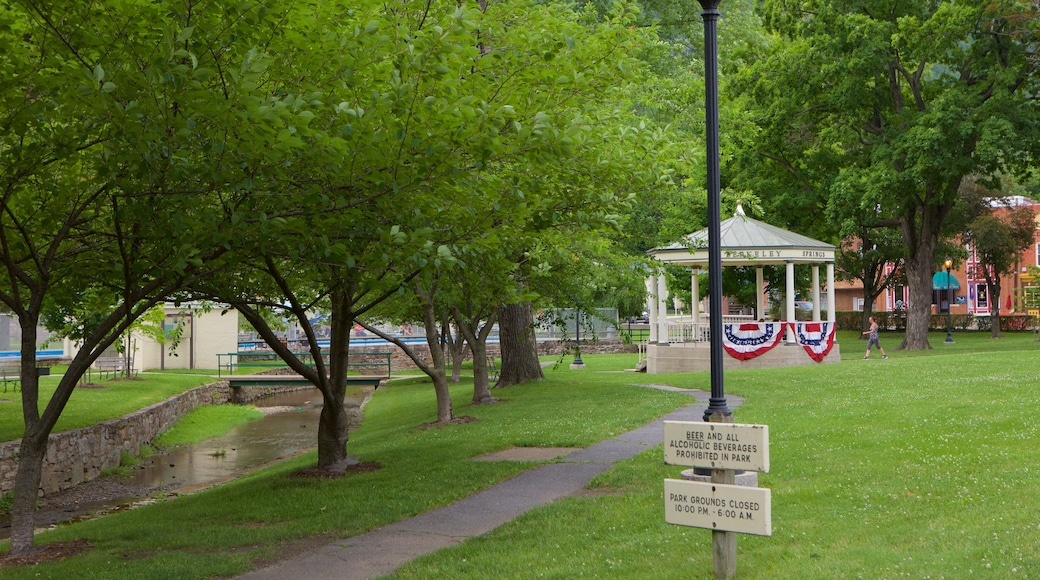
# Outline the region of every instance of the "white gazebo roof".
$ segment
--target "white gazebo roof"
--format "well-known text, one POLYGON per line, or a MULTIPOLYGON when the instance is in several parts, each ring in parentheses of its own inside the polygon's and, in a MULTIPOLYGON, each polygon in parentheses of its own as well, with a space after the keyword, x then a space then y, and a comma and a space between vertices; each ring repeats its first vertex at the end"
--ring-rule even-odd
MULTIPOLYGON (((835 246, 749 218, 738 207, 738 214, 720 223, 721 243, 721 257, 724 266, 736 266, 792 263, 821 263, 834 261, 835 246)), ((647 252, 662 262, 695 266, 708 266, 708 233, 705 229, 686 236, 682 241, 666 246, 653 249, 647 252)))

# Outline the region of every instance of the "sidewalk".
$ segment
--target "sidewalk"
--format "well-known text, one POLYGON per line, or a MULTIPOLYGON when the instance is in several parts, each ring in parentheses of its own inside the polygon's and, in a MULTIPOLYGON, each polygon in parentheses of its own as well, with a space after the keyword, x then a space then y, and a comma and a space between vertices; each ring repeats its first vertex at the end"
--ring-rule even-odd
MULTIPOLYGON (((418 557, 486 533, 533 508, 582 491, 593 477, 608 470, 615 462, 626 459, 663 442, 663 420, 701 421, 710 393, 661 385, 642 385, 646 387, 688 393, 697 401, 677 410, 658 420, 616 437, 570 453, 558 462, 532 469, 442 508, 385 526, 362 535, 335 541, 319 549, 242 576, 245 580, 280 580, 285 578, 364 580, 389 574, 403 564, 418 557)), ((732 409, 739 406, 743 399, 729 396, 727 405, 732 409)))

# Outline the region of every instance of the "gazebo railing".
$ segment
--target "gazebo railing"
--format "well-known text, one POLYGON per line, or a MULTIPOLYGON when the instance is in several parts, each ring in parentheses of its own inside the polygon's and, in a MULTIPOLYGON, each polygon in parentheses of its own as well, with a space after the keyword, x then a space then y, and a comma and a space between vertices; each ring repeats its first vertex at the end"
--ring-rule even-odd
MULTIPOLYGON (((668 343, 697 343, 710 341, 710 324, 707 316, 703 316, 699 322, 687 321, 669 321, 668 326, 668 343)), ((723 324, 734 324, 755 321, 754 317, 749 315, 728 315, 730 316, 723 316, 723 324)))

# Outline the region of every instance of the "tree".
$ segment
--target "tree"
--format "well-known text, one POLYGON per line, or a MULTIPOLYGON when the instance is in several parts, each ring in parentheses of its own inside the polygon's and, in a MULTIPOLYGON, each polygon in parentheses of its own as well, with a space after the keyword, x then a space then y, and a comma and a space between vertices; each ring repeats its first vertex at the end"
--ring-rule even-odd
POLYGON ((1001 3, 904 1, 858 2, 770 0, 762 4, 766 23, 779 37, 770 54, 752 67, 737 86, 750 103, 758 103, 756 123, 774 146, 773 159, 781 159, 793 176, 824 171, 827 178, 809 180, 812 193, 818 200, 829 200, 836 182, 855 183, 862 192, 861 208, 880 210, 879 221, 898 225, 908 250, 905 267, 910 294, 905 349, 929 348, 927 333, 930 317, 931 278, 944 221, 958 198, 957 190, 966 175, 997 176, 1003 168, 1025 168, 1037 152, 1035 95, 1037 37, 1009 34, 1012 2, 1001 3), (816 160, 822 154, 837 161, 820 165, 816 160))
POLYGON ((88 367, 147 311, 218 263, 235 228, 222 220, 216 184, 243 180, 243 168, 218 154, 237 138, 250 139, 265 129, 240 118, 229 131, 229 110, 256 79, 259 66, 240 68, 255 38, 268 36, 273 15, 254 6, 226 5, 224 12, 195 13, 183 5, 131 4, 104 7, 68 1, 45 6, 28 0, 0 6, 0 70, 8 81, 0 89, 0 262, 7 276, 0 280, 0 300, 19 317, 23 335, 21 347, 22 405, 25 429, 21 442, 12 513, 12 557, 32 551, 34 511, 48 436, 88 367), (49 400, 41 401, 35 365, 36 328, 45 320, 78 342, 79 348, 49 400))
POLYGON ((869 327, 869 318, 872 314, 876 299, 887 289, 903 281, 902 264, 905 249, 897 232, 889 228, 875 228, 863 227, 857 235, 844 238, 835 259, 838 279, 857 280, 862 284, 864 307, 861 317, 861 324, 863 328, 869 327))

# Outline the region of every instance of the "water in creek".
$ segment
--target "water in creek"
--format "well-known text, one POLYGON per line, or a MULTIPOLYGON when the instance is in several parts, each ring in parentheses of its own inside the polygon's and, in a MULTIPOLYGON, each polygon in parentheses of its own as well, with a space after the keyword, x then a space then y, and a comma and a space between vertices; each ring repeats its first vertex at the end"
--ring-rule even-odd
MULTIPOLYGON (((173 448, 144 462, 141 468, 135 469, 125 483, 132 486, 163 487, 167 489, 177 489, 207 484, 228 478, 249 469, 293 454, 299 451, 316 447, 317 429, 323 398, 317 388, 266 397, 254 403, 262 409, 275 410, 262 418, 236 427, 224 435, 185 447, 173 448)), ((361 389, 347 390, 347 407, 360 405, 365 394, 361 389)))
MULTIPOLYGON (((251 469, 317 446, 317 430, 323 398, 317 388, 264 397, 254 403, 267 413, 264 417, 235 427, 222 436, 190 445, 161 451, 133 470, 129 477, 119 481, 130 489, 155 488, 183 492, 233 478, 251 469)), ((37 525, 44 525, 73 520, 118 509, 132 503, 136 498, 107 498, 102 501, 94 501, 84 498, 73 505, 52 509, 43 508, 38 512, 37 525)), ((350 428, 356 427, 361 415, 355 412, 372 390, 371 388, 347 388, 346 405, 352 416, 350 428)), ((3 515, 0 519, 0 539, 10 537, 10 518, 3 515)))

